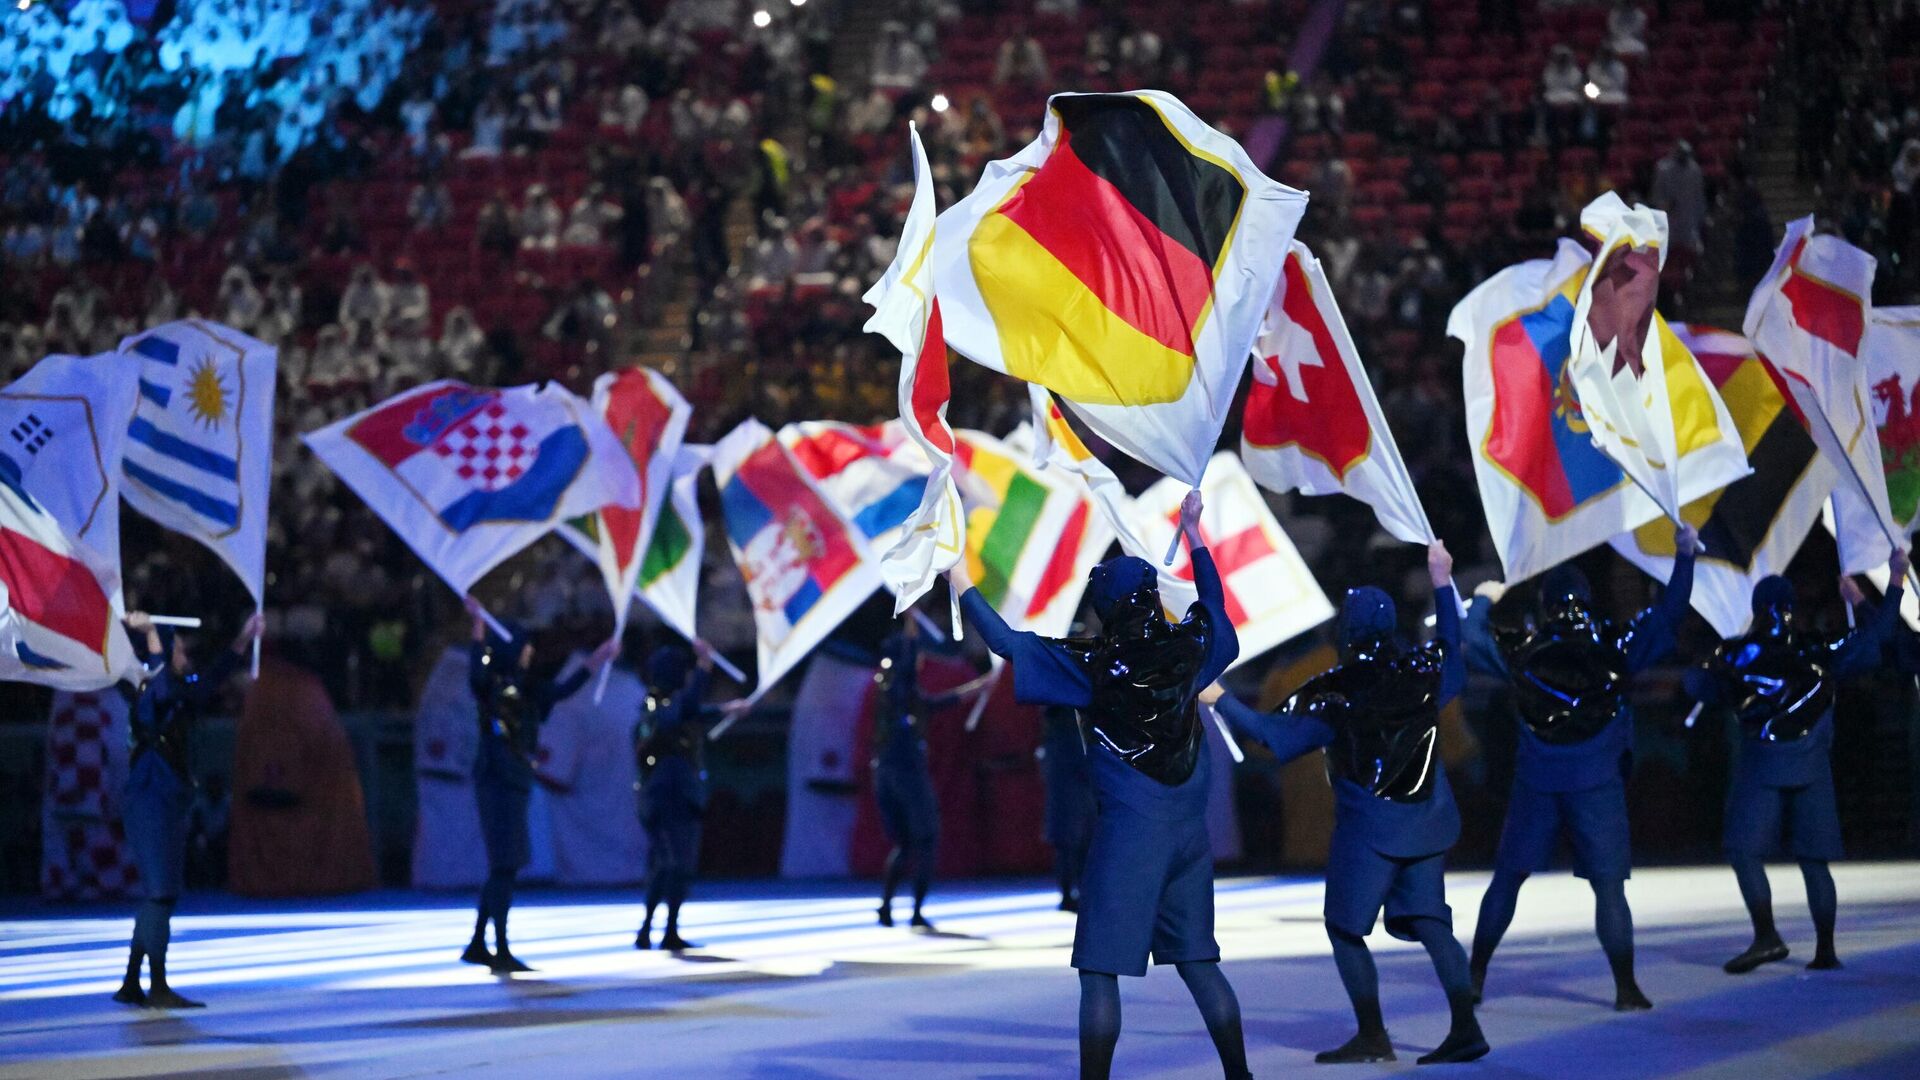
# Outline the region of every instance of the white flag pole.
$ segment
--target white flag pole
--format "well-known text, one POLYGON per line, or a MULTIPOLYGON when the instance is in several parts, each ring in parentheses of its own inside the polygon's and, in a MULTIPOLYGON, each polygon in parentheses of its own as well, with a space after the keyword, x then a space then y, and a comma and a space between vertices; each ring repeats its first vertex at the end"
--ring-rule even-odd
POLYGON ((1224 740, 1232 758, 1235 763, 1243 763, 1245 759, 1244 752, 1231 732, 1218 710, 1211 705, 1206 705, 1205 708, 1224 740))
POLYGON ((747 681, 743 672, 735 665, 717 651, 712 651, 710 655, 712 662, 735 682, 744 686, 747 681))
MULTIPOLYGON (((261 634, 254 635, 251 645, 251 659, 250 678, 258 680, 264 629, 263 624, 261 634)), ((264 601, 259 601, 256 607, 256 616, 264 618, 264 601)))
POLYGON ((185 616, 149 615, 149 621, 156 626, 168 626, 186 629, 199 629, 202 625, 202 621, 199 617, 185 616))
POLYGON ((980 722, 985 708, 1006 668, 1006 663, 995 654, 991 654, 991 670, 985 677, 986 685, 981 688, 968 715, 963 729, 969 732, 974 731, 980 722))

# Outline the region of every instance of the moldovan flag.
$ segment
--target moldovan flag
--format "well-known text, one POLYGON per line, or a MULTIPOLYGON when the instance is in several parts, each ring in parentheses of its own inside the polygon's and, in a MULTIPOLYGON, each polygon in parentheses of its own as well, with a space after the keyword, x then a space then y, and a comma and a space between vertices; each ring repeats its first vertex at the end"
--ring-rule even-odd
POLYGON ((1288 252, 1280 285, 1276 289, 1253 353, 1253 378, 1244 412, 1241 456, 1248 473, 1262 486, 1276 492, 1298 491, 1312 495, 1345 493, 1371 506, 1384 530, 1408 543, 1429 544, 1435 537, 1321 266, 1306 245, 1296 240, 1288 252))
POLYGON ((1196 486, 1217 441, 1307 197, 1262 175, 1237 143, 1202 122, 1178 100, 1157 90, 1112 94, 1059 94, 1050 98, 1041 136, 1011 158, 989 164, 975 191, 940 215, 931 257, 947 343, 978 364, 1043 386, 1063 397, 1105 441, 1168 475, 1196 486))
MULTIPOLYGON (((1691 604, 1724 639, 1744 633, 1751 618, 1751 587, 1764 576, 1784 572, 1816 521, 1836 479, 1833 467, 1818 451, 1788 399, 1780 376, 1740 335, 1706 327, 1673 324, 1672 333, 1697 360, 1715 386, 1739 432, 1751 473, 1724 488, 1687 503, 1680 516, 1699 531, 1703 550, 1698 557, 1691 604)), ((1656 519, 1610 541, 1617 552, 1660 581, 1670 579, 1674 555, 1674 529, 1665 519, 1656 519)))
POLYGON ((1011 627, 1057 638, 1067 636, 1091 572, 1114 539, 1080 478, 1064 470, 1035 468, 1031 461, 1030 430, 1023 425, 1003 442, 979 431, 960 431, 956 451, 960 493, 966 504, 965 542, 969 574, 988 601, 1005 616, 1011 627))
POLYGON ((556 384, 496 389, 443 379, 411 390, 303 437, 308 447, 457 592, 464 595, 489 570, 571 518, 592 514, 610 503, 638 511, 641 484, 626 446, 589 403, 556 384))
POLYGON ((10 437, 0 441, 0 467, 18 477, 22 489, 52 515, 70 538, 117 559, 119 551, 119 508, 123 449, 139 391, 136 368, 116 353, 89 357, 50 355, 0 392, 0 429, 10 437))
POLYGON ((138 398, 122 460, 124 499, 138 512, 209 547, 234 570, 258 603, 263 598, 268 496, 270 490, 277 355, 275 348, 224 326, 198 320, 171 322, 121 342, 118 352, 137 367, 138 398))
MULTIPOLYGON (((1220 451, 1208 467, 1202 489, 1204 508, 1198 528, 1222 578, 1228 614, 1241 641, 1238 665, 1322 623, 1336 612, 1268 507, 1258 487, 1232 451, 1220 451)), ((1134 505, 1142 539, 1160 551, 1176 533, 1180 505, 1189 488, 1170 478, 1158 482, 1136 498, 1134 505)), ((1192 581, 1191 558, 1184 545, 1172 568, 1158 567, 1161 600, 1173 617, 1179 618, 1198 597, 1192 581)))
POLYGON ((698 636, 696 626, 697 606, 705 539, 704 523, 698 500, 698 475, 707 466, 712 450, 710 446, 682 444, 677 454, 667 501, 661 505, 639 573, 638 588, 642 600, 670 627, 691 643, 698 636))
POLYGON ((1895 533, 1862 354, 1866 329, 1872 318, 1871 289, 1875 268, 1874 257, 1836 236, 1814 235, 1812 216, 1789 223, 1771 268, 1754 291, 1745 315, 1744 333, 1783 376, 1787 391, 1818 447, 1834 463, 1838 476, 1834 494, 1842 571, 1860 573, 1888 562, 1895 533))
POLYGON ((742 573, 753 609, 758 639, 758 684, 753 696, 764 694, 883 583, 860 535, 830 504, 765 424, 749 418, 714 445, 712 464, 732 553, 742 573))
POLYGON ((612 602, 615 620, 614 637, 619 637, 625 627, 631 598, 637 590, 643 562, 668 490, 692 408, 663 375, 643 367, 601 374, 595 381, 592 405, 624 447, 633 465, 640 487, 638 508, 609 504, 589 516, 560 525, 561 537, 595 560, 602 573, 612 602))
POLYGON ((896 616, 932 588, 939 575, 959 561, 963 546, 964 512, 952 476, 955 437, 945 415, 951 398, 950 372, 930 260, 935 232, 935 200, 930 171, 916 126, 909 125, 916 188, 894 260, 863 298, 876 312, 862 329, 885 336, 903 354, 898 396, 902 428, 933 466, 918 501, 894 542, 880 547, 882 577, 896 596, 896 616))
POLYGON ((1668 232, 1666 213, 1640 205, 1630 207, 1609 191, 1582 210, 1581 226, 1601 247, 1577 294, 1566 368, 1593 441, 1673 520, 1680 516, 1682 458, 1691 491, 1701 491, 1707 472, 1713 491, 1747 474, 1745 454, 1735 425, 1702 370, 1655 309, 1668 232))
POLYGON ((102 689, 124 678, 137 679, 139 665, 121 621, 117 562, 70 538, 50 511, 25 490, 17 473, 0 462, 0 680, 29 682, 75 691, 102 689))
MULTIPOLYGON (((1874 308, 1865 335, 1864 351, 1868 384, 1893 522, 1908 535, 1920 527, 1920 307, 1874 308)), ((1860 508, 1858 501, 1848 500, 1845 509, 1860 508)))

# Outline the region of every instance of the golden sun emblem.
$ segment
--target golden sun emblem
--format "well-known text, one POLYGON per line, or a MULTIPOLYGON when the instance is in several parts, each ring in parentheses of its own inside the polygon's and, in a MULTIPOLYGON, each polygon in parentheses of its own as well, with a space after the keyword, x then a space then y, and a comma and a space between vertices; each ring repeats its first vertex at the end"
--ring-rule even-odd
POLYGON ((210 429, 218 430, 229 415, 227 399, 229 390, 211 359, 202 359, 189 376, 187 390, 189 410, 196 422, 210 429))

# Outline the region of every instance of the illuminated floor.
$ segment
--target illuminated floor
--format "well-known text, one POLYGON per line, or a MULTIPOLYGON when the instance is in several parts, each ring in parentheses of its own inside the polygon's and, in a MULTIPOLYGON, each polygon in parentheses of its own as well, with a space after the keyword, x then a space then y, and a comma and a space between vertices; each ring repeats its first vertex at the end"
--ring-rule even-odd
MULTIPOLYGON (((174 1015, 126 1009, 107 1000, 122 969, 129 918, 43 917, 0 921, 0 1078, 370 1076, 943 1078, 1060 1077, 1073 1071, 1076 983, 1065 965, 1072 924, 1039 888, 950 887, 929 908, 942 933, 931 937, 875 927, 866 889, 721 885, 688 909, 686 933, 707 946, 684 960, 630 949, 638 908, 621 895, 528 892, 513 918, 515 949, 540 971, 503 981, 453 961, 471 926, 469 910, 453 898, 394 894, 300 907, 190 898, 175 923, 173 982, 213 1007, 174 1015)), ((1642 871, 1628 888, 1640 929, 1641 981, 1658 1006, 1651 1014, 1615 1016, 1604 962, 1590 934, 1591 898, 1580 881, 1552 874, 1528 883, 1512 934, 1496 962, 1482 1019, 1495 1051, 1473 1074, 1503 1077, 1858 1077, 1920 1075, 1920 864, 1837 866, 1845 971, 1812 975, 1800 966, 1811 943, 1797 871, 1775 870, 1776 901, 1796 959, 1736 980, 1717 966, 1747 941, 1732 875, 1720 868, 1642 871)), ((1263 1078, 1285 1075, 1349 1034, 1351 1021, 1319 928, 1320 882, 1239 878, 1219 885, 1220 939, 1244 1007, 1253 1068, 1263 1078)), ((1126 1025, 1115 1070, 1122 1077, 1218 1076, 1209 1044, 1176 976, 1158 972, 1123 984, 1126 1025)), ((1422 954, 1376 934, 1386 1010, 1403 1062, 1376 1071, 1412 1071, 1411 1058, 1443 1036, 1446 1009, 1422 954)), ((1460 873, 1450 881, 1463 942, 1469 935, 1484 877, 1460 873)), ((1348 1067, 1338 1077, 1374 1075, 1372 1068, 1348 1067)))

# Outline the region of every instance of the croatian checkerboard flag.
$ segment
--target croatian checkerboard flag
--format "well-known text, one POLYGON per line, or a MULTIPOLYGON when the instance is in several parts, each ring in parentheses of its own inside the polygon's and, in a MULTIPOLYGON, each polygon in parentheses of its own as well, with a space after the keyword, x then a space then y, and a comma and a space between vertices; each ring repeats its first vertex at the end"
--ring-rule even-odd
MULTIPOLYGON (((1227 611, 1241 642, 1236 666, 1322 623, 1334 614, 1334 609, 1272 513, 1244 465, 1232 451, 1220 451, 1208 464, 1201 489, 1205 506, 1198 527, 1222 579, 1227 611)), ((1150 552, 1161 552, 1176 532, 1180 505, 1190 487, 1175 479, 1166 477, 1134 499, 1137 535, 1150 552)), ((1172 567, 1159 568, 1161 600, 1169 612, 1178 618, 1197 598, 1190 557, 1183 547, 1172 567)))
POLYGON ((832 505, 769 428, 750 418, 713 446, 712 466, 721 501, 730 548, 742 573, 753 610, 758 640, 758 686, 753 696, 764 694, 883 583, 862 536, 832 505))
POLYGON ((616 434, 590 404, 557 384, 498 389, 445 380, 421 386, 304 437, 309 448, 401 536, 455 591, 465 595, 483 574, 570 518, 590 514, 609 504, 638 510, 642 496, 634 462, 616 434))
POLYGON ((138 512, 209 547, 236 572, 257 602, 263 598, 268 496, 270 487, 277 352, 273 347, 217 323, 189 320, 165 324, 121 342, 120 355, 138 364, 138 402, 128 431, 122 466, 124 499, 138 512))

